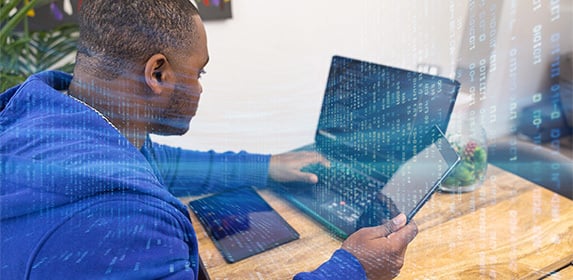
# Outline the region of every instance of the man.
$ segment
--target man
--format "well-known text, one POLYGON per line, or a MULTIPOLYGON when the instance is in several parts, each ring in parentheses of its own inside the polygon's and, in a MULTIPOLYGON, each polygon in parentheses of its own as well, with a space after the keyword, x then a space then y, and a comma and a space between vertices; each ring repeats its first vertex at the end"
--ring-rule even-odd
MULTIPOLYGON (((198 272, 198 250, 196 238, 185 207, 175 196, 209 193, 245 185, 264 185, 267 180, 316 182, 317 176, 299 171, 308 164, 327 161, 314 154, 290 153, 272 156, 241 153, 198 152, 178 149, 154 143, 149 138, 150 133, 176 135, 185 133, 196 110, 202 90, 199 79, 209 58, 204 27, 194 6, 187 0, 136 0, 130 1, 84 0, 80 17, 80 37, 74 77, 58 72, 45 72, 32 76, 24 83, 0 95, 1 217, 1 279, 37 278, 80 279, 92 278, 141 279, 154 278, 195 279, 198 272)), ((393 278, 399 272, 407 245, 418 232, 414 224, 405 225, 405 215, 400 215, 392 221, 381 226, 363 229, 350 236, 328 261, 314 271, 295 275, 300 279, 393 278)))

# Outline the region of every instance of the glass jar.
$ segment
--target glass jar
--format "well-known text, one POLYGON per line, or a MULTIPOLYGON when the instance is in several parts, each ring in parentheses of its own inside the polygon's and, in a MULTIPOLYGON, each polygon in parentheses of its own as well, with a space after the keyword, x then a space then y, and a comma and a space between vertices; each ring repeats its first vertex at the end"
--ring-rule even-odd
POLYGON ((451 173, 444 179, 440 187, 441 191, 452 192, 467 192, 472 191, 481 186, 485 179, 487 168, 487 141, 485 129, 479 125, 472 126, 460 124, 460 125, 448 130, 447 137, 450 142, 461 158, 461 160, 451 173))

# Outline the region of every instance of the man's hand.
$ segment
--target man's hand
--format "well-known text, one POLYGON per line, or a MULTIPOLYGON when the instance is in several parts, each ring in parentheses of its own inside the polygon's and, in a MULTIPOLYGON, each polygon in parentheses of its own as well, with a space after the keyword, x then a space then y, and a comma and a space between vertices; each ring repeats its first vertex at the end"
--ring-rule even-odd
POLYGON ((367 275, 368 279, 392 279, 398 275, 403 265, 405 252, 407 246, 417 234, 418 230, 416 225, 413 221, 405 226, 406 218, 404 214, 400 214, 392 220, 382 225, 373 227, 363 228, 353 234, 346 239, 342 245, 342 248, 354 255, 362 265, 367 275))
POLYGON ((316 184, 318 181, 317 175, 310 173, 302 172, 301 169, 305 166, 318 163, 322 164, 328 167, 331 163, 318 153, 314 152, 289 152, 284 154, 273 155, 270 160, 269 169, 269 177, 275 181, 280 182, 302 182, 312 184, 316 184))

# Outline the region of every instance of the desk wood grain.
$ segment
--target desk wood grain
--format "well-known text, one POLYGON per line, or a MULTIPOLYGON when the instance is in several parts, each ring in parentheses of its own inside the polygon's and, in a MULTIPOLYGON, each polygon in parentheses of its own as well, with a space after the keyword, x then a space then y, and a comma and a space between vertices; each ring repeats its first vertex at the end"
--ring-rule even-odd
POLYGON ((491 168, 489 180, 478 191, 462 194, 436 194, 430 202, 420 213, 417 220, 420 228, 420 233, 409 247, 406 256, 406 263, 398 279, 481 279, 485 278, 512 279, 538 279, 564 266, 573 261, 573 204, 570 200, 539 187, 518 177, 495 168, 491 168))
MULTIPOLYGON (((549 191, 503 170, 490 166, 488 170, 488 178, 482 187, 475 191, 467 193, 436 193, 414 219, 419 228, 419 234, 409 246, 406 255, 406 263, 397 279, 539 279, 573 262, 573 201, 549 191)), ((233 264, 227 264, 194 215, 191 216, 198 237, 201 257, 211 279, 291 279, 297 272, 313 270, 329 258, 334 251, 340 247, 341 241, 327 232, 323 227, 268 190, 261 190, 260 195, 300 233, 300 239, 233 264)))

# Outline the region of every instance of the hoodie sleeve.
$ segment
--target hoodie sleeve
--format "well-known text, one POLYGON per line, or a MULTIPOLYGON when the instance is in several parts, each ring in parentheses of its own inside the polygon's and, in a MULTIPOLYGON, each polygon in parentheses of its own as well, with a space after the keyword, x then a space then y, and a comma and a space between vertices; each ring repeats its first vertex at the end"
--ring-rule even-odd
POLYGON ((311 272, 305 272, 295 275, 294 280, 314 280, 325 279, 334 280, 341 279, 339 280, 352 279, 367 279, 362 266, 358 260, 350 253, 343 249, 338 249, 328 261, 324 263, 315 270, 311 272))
POLYGON ((187 196, 218 192, 242 186, 257 186, 261 187, 266 185, 270 155, 253 154, 242 151, 237 153, 233 152, 218 153, 212 150, 204 152, 181 149, 155 143, 149 141, 149 147, 164 182, 170 192, 176 196, 187 196))
POLYGON ((151 206, 147 203, 130 197, 111 200, 97 204, 75 214, 47 235, 45 239, 38 246, 35 253, 28 263, 27 279, 177 279, 195 279, 198 269, 197 248, 194 235, 190 224, 184 222, 185 217, 178 210, 160 205, 151 206))

